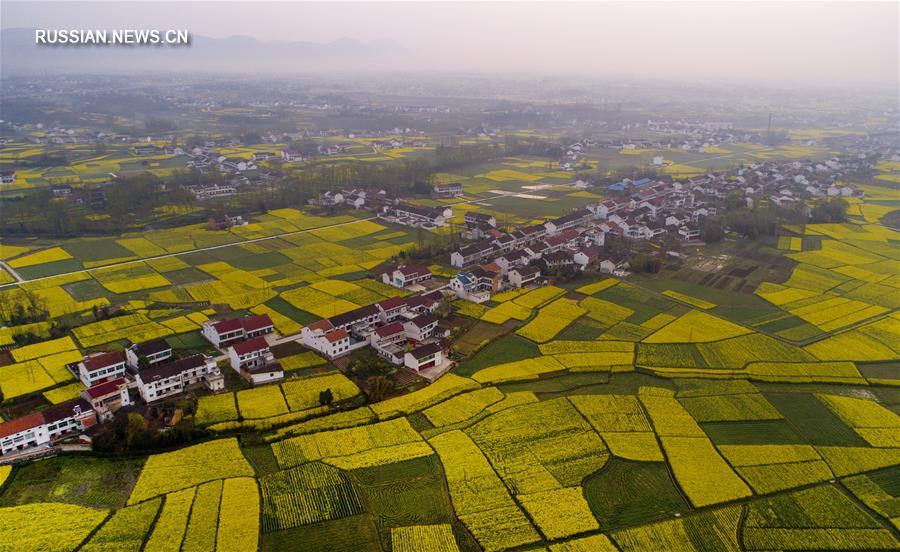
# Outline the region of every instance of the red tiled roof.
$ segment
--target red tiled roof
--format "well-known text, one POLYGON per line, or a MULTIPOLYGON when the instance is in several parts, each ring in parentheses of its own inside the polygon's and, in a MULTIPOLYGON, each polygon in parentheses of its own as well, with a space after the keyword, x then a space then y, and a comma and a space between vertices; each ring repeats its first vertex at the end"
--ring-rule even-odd
POLYGON ((93 399, 97 399, 115 393, 119 392, 121 386, 126 383, 124 378, 117 378, 117 379, 105 382, 91 387, 86 390, 86 393, 93 399))
POLYGON ((241 329, 243 327, 240 319, 232 319, 223 321, 213 324, 213 328, 219 335, 241 329))
POLYGON ((426 274, 430 274, 429 269, 423 266, 417 266, 412 265, 408 266, 405 266, 397 269, 405 276, 416 276, 426 274))
POLYGON ((96 371, 106 367, 120 363, 125 362, 125 354, 121 351, 116 352, 108 352, 89 357, 84 363, 86 369, 90 372, 96 371))
POLYGON ((378 336, 382 338, 398 334, 404 332, 403 325, 399 322, 393 322, 393 323, 383 326, 375 330, 375 332, 378 336))
POLYGON ((333 324, 327 319, 322 319, 307 326, 310 331, 322 330, 327 331, 334 328, 333 324))
POLYGON ((267 314, 250 316, 240 319, 242 326, 247 333, 274 326, 273 322, 267 314))
POLYGON ((342 339, 349 337, 349 335, 347 331, 343 329, 339 329, 328 333, 325 337, 329 342, 333 343, 342 339))
POLYGON ((252 352, 270 348, 264 337, 257 337, 249 340, 236 343, 232 345, 233 348, 238 355, 243 355, 252 352))
POLYGON ((402 297, 394 297, 378 302, 377 305, 380 309, 384 311, 389 311, 401 307, 405 305, 405 299, 402 297))
POLYGON ((430 355, 432 355, 442 350, 442 347, 437 343, 431 343, 422 345, 412 350, 410 353, 417 361, 430 355))
POLYGON ((31 414, 2 423, 0 423, 0 438, 6 437, 23 431, 41 426, 45 423, 43 416, 39 411, 31 414))

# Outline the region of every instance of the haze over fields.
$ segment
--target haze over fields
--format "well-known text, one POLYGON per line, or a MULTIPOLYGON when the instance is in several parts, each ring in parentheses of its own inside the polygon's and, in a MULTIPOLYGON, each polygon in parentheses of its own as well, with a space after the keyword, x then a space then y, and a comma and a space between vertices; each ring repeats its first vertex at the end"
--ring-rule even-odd
POLYGON ((106 3, 102 2, 2 2, 2 63, 4 72, 68 70, 165 70, 299 73, 313 71, 408 71, 571 74, 639 78, 688 79, 709 83, 742 82, 788 86, 804 84, 850 87, 895 87, 900 65, 897 43, 900 7, 897 2, 574 3, 311 3, 189 2, 163 9, 155 2, 106 3), (35 47, 33 28, 65 29, 168 28, 188 29, 195 39, 191 48, 92 48, 89 56, 83 49, 35 47))

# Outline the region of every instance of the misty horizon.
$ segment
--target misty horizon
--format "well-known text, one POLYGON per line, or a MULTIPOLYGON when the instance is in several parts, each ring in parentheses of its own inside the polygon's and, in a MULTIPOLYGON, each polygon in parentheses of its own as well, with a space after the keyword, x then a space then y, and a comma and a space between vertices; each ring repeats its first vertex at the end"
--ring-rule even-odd
MULTIPOLYGON (((189 69, 210 72, 282 72, 286 74, 309 72, 414 72, 525 75, 551 75, 692 81, 701 84, 748 83, 781 87, 801 85, 847 88, 895 88, 900 77, 898 46, 900 4, 892 2, 840 3, 813 2, 791 3, 517 3, 251 3, 193 2, 170 4, 171 9, 160 9, 160 2, 119 2, 112 11, 109 3, 11 1, 2 3, 3 32, 18 28, 81 29, 149 28, 185 28, 194 36, 219 40, 244 36, 275 46, 291 43, 310 43, 353 50, 354 46, 371 49, 368 56, 339 58, 332 54, 325 60, 280 60, 270 68, 262 58, 258 65, 230 67, 227 58, 189 69)), ((188 69, 177 57, 178 52, 170 52, 175 71, 188 69)))

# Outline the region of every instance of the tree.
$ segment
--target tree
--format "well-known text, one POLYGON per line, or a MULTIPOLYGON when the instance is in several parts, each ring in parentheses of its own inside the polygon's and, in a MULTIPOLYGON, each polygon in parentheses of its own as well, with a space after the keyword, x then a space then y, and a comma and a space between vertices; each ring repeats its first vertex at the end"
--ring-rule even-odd
POLYGON ((320 391, 319 396, 319 401, 320 405, 325 406, 331 405, 334 399, 333 392, 329 387, 324 390, 320 391))
POLYGON ((701 228, 700 236, 703 241, 707 243, 716 243, 721 241, 724 237, 724 229, 722 221, 718 218, 707 218, 704 222, 701 228))
POLYGON ((139 371, 141 371, 145 370, 150 367, 150 363, 149 359, 145 356, 143 355, 139 355, 138 358, 138 367, 139 371))
POLYGON ((373 376, 366 379, 367 396, 370 403, 378 402, 385 399, 393 389, 393 382, 388 378, 384 376, 373 376))
POLYGON ((811 218, 813 223, 841 223, 847 221, 847 210, 849 206, 848 202, 842 198, 834 198, 819 203, 811 210, 811 218))
POLYGON ((725 206, 728 211, 739 209, 746 206, 746 202, 742 194, 741 190, 735 189, 730 191, 727 195, 725 199, 725 206))

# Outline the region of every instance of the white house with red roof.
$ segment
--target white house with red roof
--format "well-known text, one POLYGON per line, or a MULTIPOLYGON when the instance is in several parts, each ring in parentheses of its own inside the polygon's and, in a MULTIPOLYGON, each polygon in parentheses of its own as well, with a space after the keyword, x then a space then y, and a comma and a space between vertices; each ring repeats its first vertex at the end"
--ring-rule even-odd
POLYGON ((149 403, 184 392, 187 387, 203 382, 211 391, 219 391, 224 389, 224 378, 218 368, 215 360, 202 354, 197 354, 188 357, 156 364, 138 372, 135 377, 139 393, 144 401, 149 403))
POLYGON ((260 336, 244 341, 234 343, 227 349, 231 366, 238 373, 253 384, 257 384, 284 378, 284 373, 282 367, 275 359, 265 338, 260 336))
POLYGON ((412 313, 409 313, 406 321, 402 322, 407 337, 415 341, 424 341, 432 336, 439 320, 433 315, 429 313, 420 314, 412 317, 412 313))
POLYGON ((399 266, 391 273, 387 273, 382 274, 383 283, 388 284, 401 289, 411 285, 419 283, 432 277, 432 273, 427 267, 416 265, 399 266))
POLYGON ((417 372, 443 363, 443 350, 440 344, 436 343, 427 343, 416 348, 404 354, 404 365, 408 368, 417 372))
POLYGON ((517 288, 521 288, 531 284, 537 281, 541 274, 540 269, 535 266, 528 265, 528 266, 514 268, 508 272, 508 279, 511 284, 517 288))
POLYGON ((82 397, 90 403, 98 418, 102 422, 112 419, 115 413, 124 406, 128 406, 132 404, 128 391, 128 385, 125 378, 120 377, 103 382, 88 388, 82 392, 82 397))
POLYGON ((101 353, 85 357, 77 366, 80 381, 87 387, 90 387, 106 381, 124 376, 126 369, 126 354, 122 351, 101 353))
POLYGON ((589 265, 597 261, 600 255, 600 250, 596 247, 589 247, 581 249, 573 255, 573 261, 582 271, 589 265))
POLYGON ((407 335, 403 323, 396 321, 375 329, 370 335, 370 342, 376 353, 394 364, 403 364, 404 353, 402 347, 405 343, 407 339, 407 335))
POLYGON ((401 297, 391 297, 376 304, 380 314, 381 321, 385 323, 389 323, 397 320, 406 309, 407 303, 405 298, 401 297))
POLYGON ((336 357, 351 351, 350 335, 345 328, 337 328, 328 319, 323 319, 304 327, 301 333, 304 345, 321 353, 331 360, 336 357))
POLYGON ((32 413, 22 417, 0 423, 0 454, 5 454, 34 447, 49 445, 54 441, 81 431, 96 424, 97 418, 89 403, 80 397, 51 407, 39 412, 32 413))
POLYGON ((234 342, 272 333, 275 326, 267 314, 263 315, 255 315, 223 321, 208 321, 203 324, 201 334, 217 348, 225 347, 234 342))

